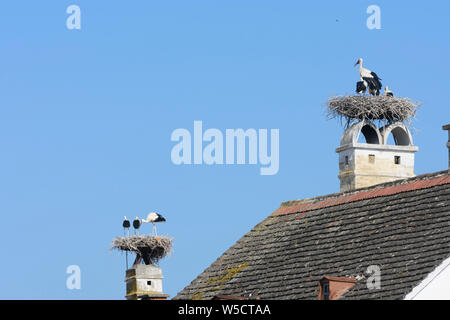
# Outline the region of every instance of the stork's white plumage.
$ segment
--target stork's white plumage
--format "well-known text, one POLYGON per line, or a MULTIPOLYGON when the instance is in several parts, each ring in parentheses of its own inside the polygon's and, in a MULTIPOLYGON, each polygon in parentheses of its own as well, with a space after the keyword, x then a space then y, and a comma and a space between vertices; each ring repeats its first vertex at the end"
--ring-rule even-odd
POLYGON ((384 94, 385 96, 394 97, 394 95, 392 91, 390 90, 388 86, 387 87, 386 85, 384 94))
POLYGON ((152 212, 148 214, 147 219, 143 219, 142 222, 151 223, 161 222, 165 222, 166 221, 164 217, 161 215, 155 212, 152 212))
POLYGON ((382 87, 382 85, 380 81, 381 80, 376 73, 370 70, 363 67, 363 60, 361 57, 354 66, 359 65, 359 72, 360 76, 367 84, 369 89, 369 93, 373 95, 379 95, 382 87))
POLYGON ((154 232, 156 236, 156 227, 155 223, 161 222, 165 222, 166 220, 163 216, 155 212, 152 212, 148 214, 147 219, 142 219, 142 222, 145 223, 151 223, 153 224, 152 233, 154 232))

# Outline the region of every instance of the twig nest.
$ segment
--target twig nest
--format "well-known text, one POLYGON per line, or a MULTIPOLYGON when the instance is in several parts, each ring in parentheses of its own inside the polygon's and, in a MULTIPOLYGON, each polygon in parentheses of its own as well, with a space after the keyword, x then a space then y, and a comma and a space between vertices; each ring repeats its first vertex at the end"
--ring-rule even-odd
POLYGON ((326 104, 328 109, 327 114, 328 118, 334 118, 345 119, 348 125, 352 123, 356 120, 378 120, 388 122, 399 122, 410 121, 415 115, 421 104, 408 98, 402 98, 385 96, 338 96, 330 98, 326 104))
POLYGON ((134 263, 139 263, 142 258, 146 264, 154 264, 156 263, 170 253, 172 246, 173 238, 165 236, 141 235, 133 235, 126 237, 116 237, 112 242, 111 250, 116 250, 132 252, 136 252, 136 262, 134 263))

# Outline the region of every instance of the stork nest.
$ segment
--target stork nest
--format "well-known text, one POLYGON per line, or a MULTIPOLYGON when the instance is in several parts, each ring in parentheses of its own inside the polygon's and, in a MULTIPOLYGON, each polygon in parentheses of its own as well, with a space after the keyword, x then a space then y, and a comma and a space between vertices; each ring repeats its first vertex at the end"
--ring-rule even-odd
POLYGON ((330 98, 326 104, 327 108, 327 117, 330 119, 337 118, 341 120, 345 120, 347 127, 355 122, 363 120, 378 120, 382 122, 387 123, 411 121, 421 104, 408 98, 389 97, 384 95, 376 96, 358 96, 338 96, 330 98))
POLYGON ((170 253, 172 246, 173 238, 165 236, 141 235, 134 235, 126 237, 117 237, 112 242, 111 250, 117 250, 136 253, 136 259, 134 264, 139 264, 143 260, 146 265, 158 263, 160 260, 170 253))

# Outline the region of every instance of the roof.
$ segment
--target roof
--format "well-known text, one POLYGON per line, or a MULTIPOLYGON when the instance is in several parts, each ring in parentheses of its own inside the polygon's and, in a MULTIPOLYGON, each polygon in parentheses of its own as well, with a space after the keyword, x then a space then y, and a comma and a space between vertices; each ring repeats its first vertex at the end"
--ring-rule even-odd
POLYGON ((326 276, 359 279, 354 287, 342 299, 402 299, 444 260, 450 256, 450 170, 434 173, 339 194, 334 194, 307 200, 298 200, 285 203, 238 241, 173 299, 210 299, 218 295, 228 295, 267 299, 317 299, 319 280, 326 276), (368 277, 365 270, 372 265, 379 265, 381 273, 381 288, 369 290, 366 285, 368 277))

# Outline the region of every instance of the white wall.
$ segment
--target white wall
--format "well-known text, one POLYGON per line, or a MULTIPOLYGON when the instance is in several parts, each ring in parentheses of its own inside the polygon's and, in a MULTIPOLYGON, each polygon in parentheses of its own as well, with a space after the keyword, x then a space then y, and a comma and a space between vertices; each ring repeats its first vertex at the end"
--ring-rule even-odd
POLYGON ((431 273, 427 276, 428 277, 424 280, 407 295, 406 294, 405 300, 450 300, 450 258, 448 258, 431 273))

